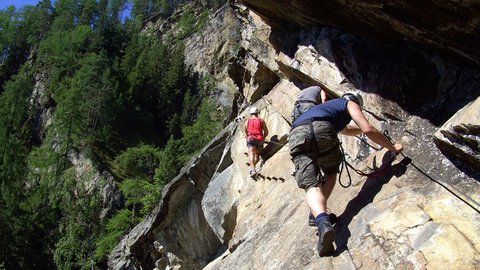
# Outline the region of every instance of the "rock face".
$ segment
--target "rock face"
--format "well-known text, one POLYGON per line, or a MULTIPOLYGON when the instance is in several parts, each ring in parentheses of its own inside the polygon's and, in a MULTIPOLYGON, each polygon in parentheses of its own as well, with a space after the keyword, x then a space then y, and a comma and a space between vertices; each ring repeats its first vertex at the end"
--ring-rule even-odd
POLYGON ((454 156, 459 161, 468 165, 478 171, 480 171, 480 98, 477 99, 458 112, 446 123, 436 132, 434 140, 440 149, 454 156))
POLYGON ((33 92, 31 97, 30 102, 33 108, 37 108, 33 112, 34 117, 33 126, 33 133, 35 141, 41 141, 45 138, 48 127, 51 125, 52 121, 53 114, 52 101, 51 97, 46 93, 44 82, 44 74, 37 74, 35 78, 35 83, 33 92))
MULTIPOLYGON (((278 1, 274 2, 244 0, 245 6, 226 7, 214 15, 218 19, 229 18, 219 31, 209 30, 192 37, 191 50, 195 51, 195 43, 200 44, 206 58, 203 66, 200 55, 190 58, 189 64, 194 72, 211 74, 219 80, 219 92, 227 91, 235 120, 204 149, 165 189, 159 204, 151 214, 125 237, 109 257, 109 269, 409 269, 477 269, 480 261, 480 200, 478 166, 478 106, 480 91, 480 73, 478 69, 459 64, 465 60, 476 64, 479 53, 471 45, 478 36, 478 29, 454 51, 448 36, 442 36, 444 24, 453 26, 451 36, 458 37, 476 22, 471 12, 480 10, 468 2, 452 2, 440 5, 433 1, 422 2, 422 7, 414 10, 400 1, 383 2, 371 1, 278 1), (317 232, 307 224, 308 210, 304 200, 304 192, 298 188, 293 176, 287 141, 294 101, 300 89, 309 85, 319 85, 332 97, 353 89, 361 92, 365 102, 365 115, 379 130, 388 130, 393 139, 403 143, 406 149, 381 176, 360 177, 352 172, 351 180, 344 171, 339 180, 344 184, 351 182, 349 189, 336 186, 328 202, 329 211, 337 214, 335 256, 320 258, 316 252, 317 232), (258 178, 252 179, 248 175, 244 127, 249 105, 258 108, 270 131, 258 178), (440 25, 436 18, 451 10, 465 12, 465 20, 471 24, 465 29, 456 29, 450 17, 440 25), (407 22, 414 29, 423 29, 421 40, 416 40, 419 32, 407 33, 399 28, 407 22), (384 42, 400 38, 427 49, 405 44, 384 42), (317 25, 328 21, 328 25, 345 26, 344 30, 317 25), (432 21, 418 14, 428 8, 432 21), (240 35, 224 35, 227 28, 240 35), (325 10, 319 11, 320 3, 325 10)), ((348 161, 356 168, 367 172, 381 168, 388 153, 363 136, 355 137, 340 136, 348 161)))
POLYGON ((476 15, 480 7, 480 3, 473 1, 458 1, 452 0, 448 1, 426 0, 413 4, 407 1, 397 0, 392 1, 364 0, 353 1, 343 0, 328 1, 302 0, 287 1, 283 0, 273 2, 266 0, 239 0, 244 4, 264 18, 273 28, 294 31, 309 29, 317 25, 333 26, 349 32, 366 36, 373 36, 384 40, 405 41, 419 45, 433 51, 463 59, 476 65, 480 66, 480 51, 476 48, 480 38, 480 18, 476 15))
POLYGON ((190 269, 199 269, 216 254, 223 244, 217 237, 207 222, 201 206, 201 201, 205 190, 212 176, 218 171, 223 171, 232 161, 224 150, 228 148, 230 135, 237 125, 233 124, 218 135, 205 147, 200 155, 194 158, 182 169, 181 173, 164 188, 161 201, 148 217, 133 229, 112 252, 108 264, 110 269, 136 269, 140 266, 145 269, 153 269, 158 263, 163 262, 167 266, 180 264, 184 267, 190 269))
MULTIPOLYGON (((124 202, 123 196, 114 180, 114 178, 108 171, 104 170, 100 171, 92 165, 92 160, 85 158, 83 153, 71 150, 68 155, 69 160, 75 168, 76 174, 76 181, 83 182, 87 185, 86 192, 91 193, 100 192, 102 197, 102 209, 99 218, 103 219, 122 206, 124 202)), ((51 125, 53 120, 54 102, 50 92, 46 88, 44 74, 40 73, 35 75, 35 83, 30 101, 32 106, 33 124, 33 131, 32 133, 34 142, 41 142, 45 139, 47 132, 51 125)))

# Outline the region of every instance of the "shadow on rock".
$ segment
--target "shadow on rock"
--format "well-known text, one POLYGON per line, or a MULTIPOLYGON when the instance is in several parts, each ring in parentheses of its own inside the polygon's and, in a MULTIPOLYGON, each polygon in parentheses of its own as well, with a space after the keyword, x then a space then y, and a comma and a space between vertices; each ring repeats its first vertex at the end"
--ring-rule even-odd
POLYGON ((282 177, 268 176, 267 176, 260 174, 262 173, 258 173, 253 177, 251 178, 255 180, 255 181, 262 180, 266 180, 271 181, 271 180, 284 182, 286 180, 282 177))
POLYGON ((270 139, 270 141, 266 142, 267 144, 264 148, 261 153, 262 160, 265 161, 267 160, 280 150, 287 142, 287 135, 283 135, 281 138, 278 138, 278 135, 273 135, 270 139))
POLYGON ((335 240, 337 248, 336 255, 340 254, 344 251, 348 249, 348 241, 351 235, 351 233, 348 227, 354 217, 366 206, 373 201, 376 194, 381 190, 383 185, 389 182, 393 176, 399 177, 405 173, 408 165, 411 161, 411 159, 404 157, 401 162, 391 166, 391 169, 382 177, 369 177, 367 179, 356 197, 351 200, 347 205, 343 213, 338 216, 337 224, 334 227, 337 234, 336 240, 335 240))

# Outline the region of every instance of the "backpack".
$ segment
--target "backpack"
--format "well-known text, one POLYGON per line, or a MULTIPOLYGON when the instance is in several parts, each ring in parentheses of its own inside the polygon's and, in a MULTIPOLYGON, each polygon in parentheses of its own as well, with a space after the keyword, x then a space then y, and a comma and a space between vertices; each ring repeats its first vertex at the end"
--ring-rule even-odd
POLYGON ((318 105, 317 104, 311 101, 300 101, 296 100, 294 104, 294 107, 291 114, 292 120, 292 125, 298 117, 305 112, 316 105, 318 105))

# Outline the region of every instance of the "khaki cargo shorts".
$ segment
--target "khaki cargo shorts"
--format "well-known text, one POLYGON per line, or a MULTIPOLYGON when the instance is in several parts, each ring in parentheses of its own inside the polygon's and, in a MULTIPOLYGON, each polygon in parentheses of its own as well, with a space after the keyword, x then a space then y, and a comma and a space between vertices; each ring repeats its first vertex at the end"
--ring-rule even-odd
POLYGON ((325 121, 315 121, 310 125, 304 125, 296 127, 290 131, 289 138, 289 144, 290 154, 295 167, 296 172, 295 177, 299 187, 306 190, 317 185, 319 183, 325 181, 321 173, 330 174, 335 174, 339 172, 339 167, 343 158, 339 145, 337 136, 337 132, 331 124, 325 121), (310 126, 313 126, 316 141, 317 151, 312 148, 316 145, 311 140, 310 126))

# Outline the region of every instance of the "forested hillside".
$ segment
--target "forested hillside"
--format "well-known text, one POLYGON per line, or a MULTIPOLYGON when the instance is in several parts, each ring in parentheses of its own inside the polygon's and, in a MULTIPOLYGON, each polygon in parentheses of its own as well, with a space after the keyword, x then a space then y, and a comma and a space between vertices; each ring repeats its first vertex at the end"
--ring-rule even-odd
POLYGON ((132 4, 125 0, 42 0, 35 6, 28 6, 18 9, 12 6, 0 12, 0 240, 0 269, 106 269, 106 256, 122 236, 145 216, 160 196, 163 186, 175 176, 183 164, 221 129, 225 116, 222 110, 217 110, 209 95, 212 90, 212 79, 188 72, 184 65, 184 38, 201 28, 209 11, 222 3, 218 1, 204 1, 193 10, 187 1, 153 0, 134 0, 132 4), (153 17, 170 18, 174 30, 159 37, 155 32, 143 31, 146 22, 153 17), (107 185, 117 199, 113 201, 105 195, 107 185), (179 8, 184 9, 172 19, 171 15, 179 8))

